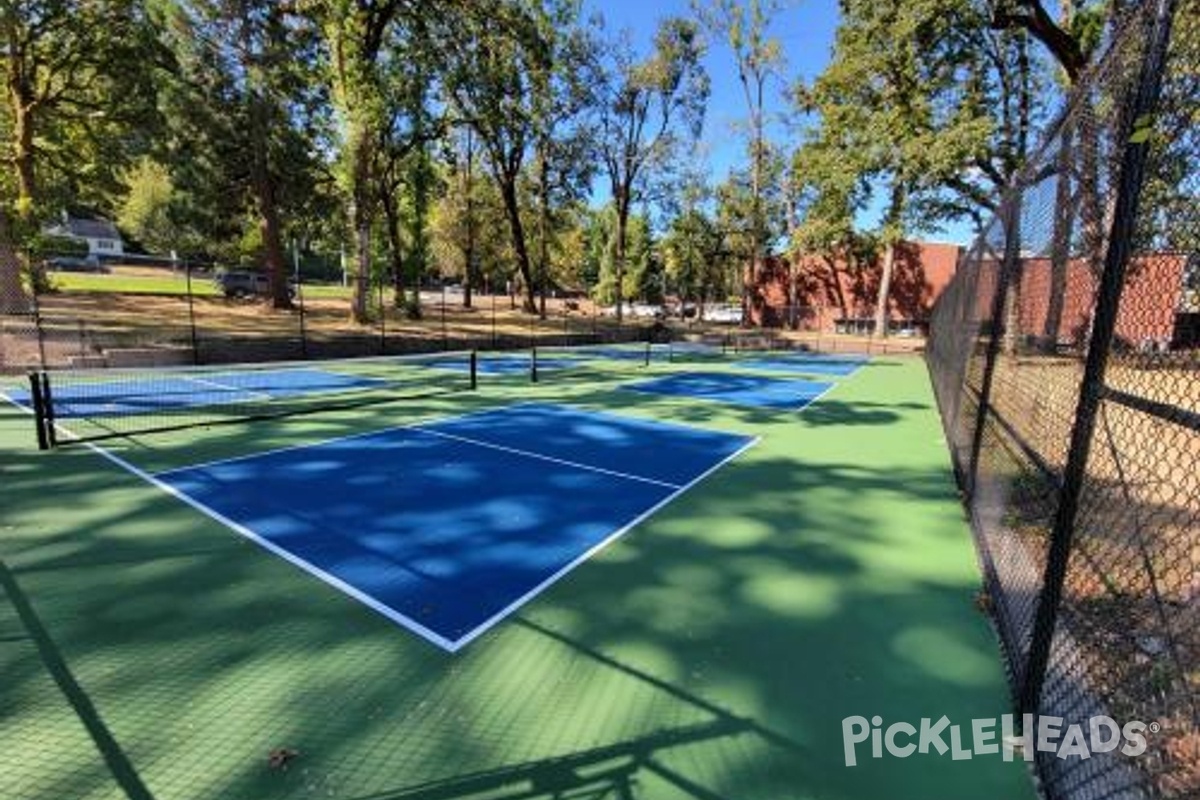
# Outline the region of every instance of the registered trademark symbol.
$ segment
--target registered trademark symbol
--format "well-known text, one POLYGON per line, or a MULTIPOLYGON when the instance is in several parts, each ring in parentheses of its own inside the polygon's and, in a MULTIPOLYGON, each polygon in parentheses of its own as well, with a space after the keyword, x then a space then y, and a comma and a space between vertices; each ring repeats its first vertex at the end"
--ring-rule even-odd
POLYGON ((1150 732, 1155 734, 1159 732, 1161 728, 1160 724, 1156 722, 1151 722, 1148 727, 1150 732))

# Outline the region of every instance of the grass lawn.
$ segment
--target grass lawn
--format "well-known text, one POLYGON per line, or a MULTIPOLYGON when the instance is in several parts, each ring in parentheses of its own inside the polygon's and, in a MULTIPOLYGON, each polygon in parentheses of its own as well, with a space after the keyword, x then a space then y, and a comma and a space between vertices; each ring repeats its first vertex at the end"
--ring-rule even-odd
MULTIPOLYGON (((173 274, 160 270, 150 271, 144 268, 127 269, 119 267, 113 272, 105 274, 66 272, 51 272, 52 283, 61 292, 99 292, 125 294, 153 294, 177 296, 186 296, 188 289, 187 278, 181 274, 173 274)), ((306 298, 319 299, 349 299, 350 289, 337 285, 307 284, 302 288, 306 298)), ((194 275, 191 283, 193 296, 220 296, 221 292, 208 275, 194 275)))

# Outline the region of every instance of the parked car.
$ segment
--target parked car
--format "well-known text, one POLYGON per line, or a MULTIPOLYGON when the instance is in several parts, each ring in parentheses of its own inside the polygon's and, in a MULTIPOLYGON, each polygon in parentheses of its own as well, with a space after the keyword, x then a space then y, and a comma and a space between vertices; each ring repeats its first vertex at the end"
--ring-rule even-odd
MULTIPOLYGON (((214 277, 214 283, 221 292, 228 298, 241 298, 257 296, 269 296, 271 291, 269 278, 266 274, 244 270, 228 270, 218 272, 214 277)), ((296 288, 289 282, 288 289, 289 297, 294 297, 296 288)))
POLYGON ((704 312, 704 318, 708 321, 720 324, 741 324, 743 321, 743 311, 740 305, 732 304, 715 304, 706 308, 704 312))
POLYGON ((632 307, 632 313, 634 317, 658 319, 665 317, 665 312, 662 306, 654 304, 642 303, 635 303, 632 307))
POLYGON ((85 257, 69 256, 57 256, 49 258, 45 261, 45 265, 48 269, 61 271, 78 272, 109 273, 109 268, 102 263, 96 255, 92 254, 85 257))

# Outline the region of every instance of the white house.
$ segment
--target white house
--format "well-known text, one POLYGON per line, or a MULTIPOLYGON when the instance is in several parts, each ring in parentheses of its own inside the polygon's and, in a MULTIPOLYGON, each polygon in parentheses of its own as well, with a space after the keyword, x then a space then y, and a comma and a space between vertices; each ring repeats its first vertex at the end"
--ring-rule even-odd
POLYGON ((90 219, 71 217, 64 212, 62 221, 55 225, 47 227, 45 233, 86 242, 88 247, 88 255, 102 259, 123 256, 124 246, 120 234, 113 223, 104 219, 90 219))

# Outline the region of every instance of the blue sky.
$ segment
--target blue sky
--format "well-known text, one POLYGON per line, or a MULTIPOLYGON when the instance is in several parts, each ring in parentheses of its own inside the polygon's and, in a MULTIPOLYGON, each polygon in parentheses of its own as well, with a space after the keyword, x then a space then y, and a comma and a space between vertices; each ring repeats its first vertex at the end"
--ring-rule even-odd
MULTIPOLYGON (((769 116, 774 117, 771 138, 780 144, 798 140, 798 132, 787 128, 802 122, 782 92, 800 79, 811 81, 824 69, 830 58, 838 17, 837 0, 791 0, 775 17, 770 33, 781 43, 786 59, 780 75, 771 80, 766 108, 769 116)), ((721 181, 732 168, 745 161, 745 134, 736 127, 748 117, 748 108, 738 77, 733 53, 722 38, 706 34, 709 44, 704 63, 711 82, 711 92, 701 147, 715 181, 721 181)), ((640 52, 648 52, 659 19, 670 16, 693 17, 690 0, 584 0, 584 14, 599 13, 604 17, 607 30, 612 33, 628 28, 640 52)))
MULTIPOLYGON (((786 59, 781 75, 771 82, 767 111, 776 118, 770 136, 777 143, 787 147, 799 141, 800 128, 806 121, 796 114, 782 92, 800 80, 811 83, 830 61, 839 15, 837 0, 784 0, 771 25, 771 35, 781 43, 786 59)), ((702 143, 702 154, 708 161, 713 181, 720 182, 732 168, 745 162, 745 137, 736 126, 747 118, 748 109, 738 77, 733 53, 722 38, 711 36, 704 64, 711 81, 711 92, 702 143)), ((610 32, 628 29, 641 52, 648 52, 658 20, 668 16, 693 17, 690 0, 584 0, 584 14, 601 13, 610 32)), ((930 238, 964 241, 972 238, 965 222, 930 238)), ((865 227, 873 225, 879 215, 878 202, 860 216, 859 223, 865 227)))
MULTIPOLYGON (((787 134, 782 125, 784 115, 796 116, 781 91, 799 79, 810 81, 824 69, 830 58, 838 17, 837 0, 792 0, 774 18, 771 33, 782 44, 786 60, 781 75, 771 81, 767 110, 778 115, 773 138, 782 141, 787 134)), ((712 90, 705 127, 703 145, 717 180, 723 178, 731 166, 743 161, 744 139, 735 126, 747 118, 747 106, 737 74, 733 53, 720 37, 709 36, 709 47, 704 64, 710 78, 712 90)), ((668 16, 693 17, 689 0, 584 0, 585 13, 600 12, 609 31, 630 30, 638 47, 644 52, 648 51, 658 20, 668 16)))

